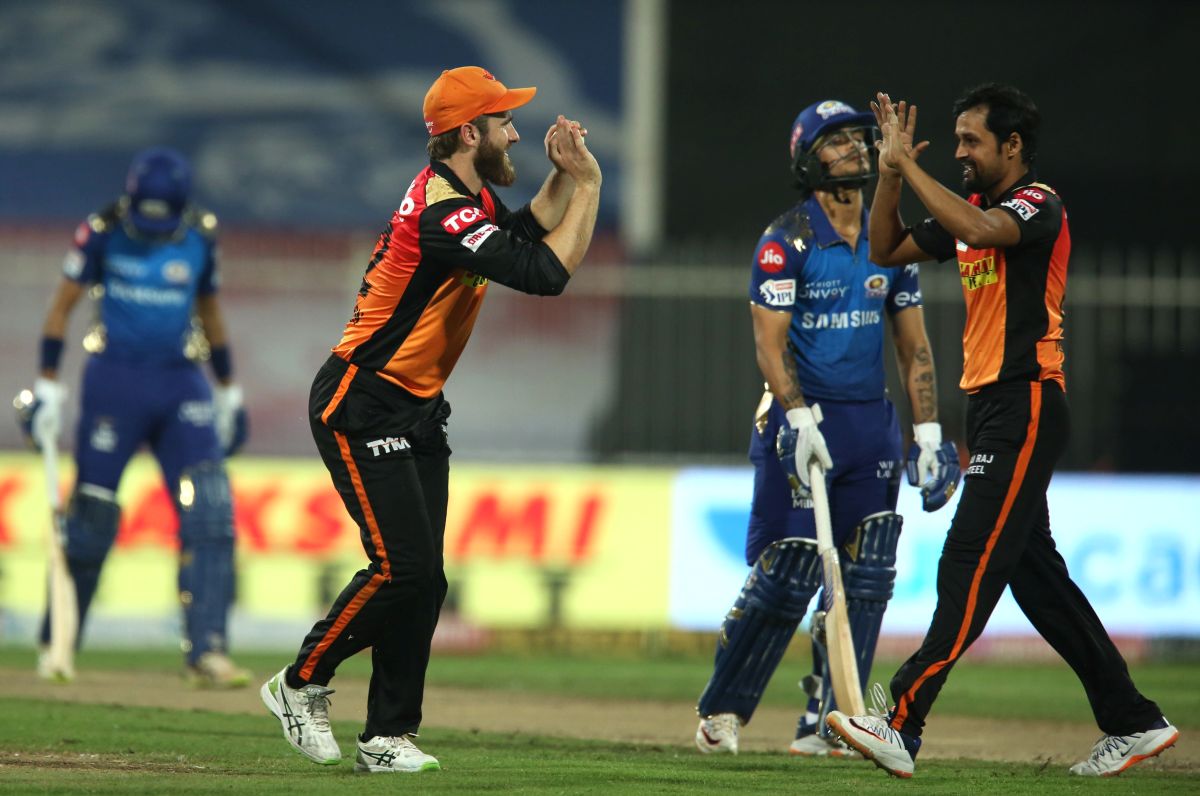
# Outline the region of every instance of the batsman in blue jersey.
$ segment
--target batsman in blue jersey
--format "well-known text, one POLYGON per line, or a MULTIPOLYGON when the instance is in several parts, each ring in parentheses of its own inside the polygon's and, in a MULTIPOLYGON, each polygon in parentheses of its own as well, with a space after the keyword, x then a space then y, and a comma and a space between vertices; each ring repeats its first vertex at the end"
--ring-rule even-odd
MULTIPOLYGON (((115 203, 90 216, 78 228, 44 325, 34 399, 23 415, 26 430, 35 447, 57 446, 66 391, 57 377, 70 313, 86 291, 96 297, 97 317, 83 344, 89 354, 82 380, 82 401, 75 446, 77 477, 65 514, 65 555, 75 587, 81 628, 98 585, 101 568, 118 532, 120 513, 115 495, 126 464, 144 442, 158 461, 178 513, 180 544, 179 592, 183 610, 187 674, 195 684, 222 687, 246 685, 250 674, 234 665, 226 654, 226 621, 233 597, 234 534, 230 488, 222 460, 244 442, 246 428, 240 388, 234 383, 224 324, 217 300, 216 217, 190 202, 191 168, 185 158, 173 150, 155 147, 137 154, 129 170, 124 193, 115 203), (209 358, 219 386, 212 390, 197 361, 209 358)), ((49 677, 44 651, 49 639, 49 615, 42 623, 40 673, 49 677)))
MULTIPOLYGON (((938 421, 934 366, 925 329, 916 263, 899 270, 881 267, 868 260, 867 215, 861 189, 873 175, 874 117, 831 99, 804 108, 793 125, 790 144, 793 170, 804 198, 769 225, 756 248, 749 291, 758 365, 768 383, 751 434, 750 458, 755 467, 755 485, 745 551, 751 573, 721 629, 712 677, 701 696, 696 744, 702 752, 737 752, 738 728, 750 720, 764 689, 822 583, 809 481, 809 463, 817 460, 825 470, 834 540, 840 551, 849 617, 862 684, 865 688, 886 604, 892 595, 901 519, 896 513, 903 446, 896 414, 885 387, 884 322, 890 320, 902 380, 912 409, 914 438, 906 466, 910 483, 921 486, 926 511, 944 506, 958 483, 959 465, 952 443, 944 443, 938 421)), ((800 756, 848 756, 856 753, 828 734, 823 716, 834 706, 823 642, 823 611, 813 614, 813 672, 802 684, 810 698, 789 751, 800 756)))

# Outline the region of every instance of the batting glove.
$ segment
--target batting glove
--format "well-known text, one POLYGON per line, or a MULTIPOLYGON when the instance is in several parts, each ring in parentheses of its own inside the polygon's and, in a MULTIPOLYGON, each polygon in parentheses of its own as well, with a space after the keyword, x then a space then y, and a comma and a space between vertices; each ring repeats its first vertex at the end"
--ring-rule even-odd
POLYGON ((788 427, 780 427, 776 442, 776 451, 793 490, 803 497, 810 496, 809 463, 815 460, 827 471, 833 467, 823 435, 818 428, 818 422, 809 406, 787 410, 788 427))
POLYGON ((37 450, 43 450, 46 445, 57 447, 59 437, 61 432, 63 411, 67 394, 66 387, 56 380, 40 377, 35 382, 32 392, 32 397, 25 400, 20 396, 14 401, 20 426, 30 445, 37 450))
MULTIPOLYGON (((910 484, 914 486, 923 484, 930 480, 937 480, 940 476, 941 465, 938 460, 937 453, 942 444, 942 432, 939 422, 926 422, 913 425, 914 438, 912 447, 917 449, 916 470, 915 475, 910 471, 908 475, 910 484)), ((912 458, 912 448, 908 459, 912 458)))
POLYGON ((248 436, 248 420, 243 404, 243 394, 240 385, 214 386, 213 398, 215 430, 222 450, 226 457, 234 455, 244 444, 248 436))
POLYGON ((922 506, 926 512, 935 511, 945 505, 956 491, 961 477, 961 470, 956 447, 952 442, 943 442, 940 425, 936 423, 922 423, 914 425, 914 440, 909 450, 906 465, 906 473, 910 486, 921 486, 922 506))

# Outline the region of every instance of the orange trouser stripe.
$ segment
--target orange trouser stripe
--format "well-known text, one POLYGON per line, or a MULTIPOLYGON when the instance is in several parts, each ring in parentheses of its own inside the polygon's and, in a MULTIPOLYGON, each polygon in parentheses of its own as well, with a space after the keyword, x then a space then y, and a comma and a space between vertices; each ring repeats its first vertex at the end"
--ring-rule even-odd
MULTIPOLYGON (((344 434, 333 432, 352 483, 379 560, 381 573, 372 576, 366 585, 356 594, 339 614, 334 623, 309 655, 299 673, 301 678, 308 680, 323 654, 363 606, 390 577, 390 565, 375 516, 367 496, 361 475, 352 456, 348 440, 344 434)), ((331 406, 336 404, 352 377, 350 372, 344 378, 331 406)))
POLYGON ((347 368, 339 385, 329 403, 322 413, 321 418, 322 423, 327 423, 329 417, 336 409, 343 399, 358 369, 358 366, 351 364, 347 368))
POLYGON ((931 664, 899 699, 891 723, 894 729, 902 727, 908 715, 908 710, 918 691, 925 682, 959 657, 963 650, 974 617, 979 588, 995 545, 1004 527, 1024 480, 1037 438, 1041 401, 1041 383, 1031 383, 1030 414, 1025 440, 1019 453, 1014 472, 999 515, 986 543, 985 548, 976 569, 969 589, 965 611, 954 646, 946 659, 931 664))
POLYGON ((299 673, 299 678, 308 681, 311 677, 315 668, 323 654, 353 618, 386 580, 382 575, 377 574, 372 576, 368 582, 345 607, 338 616, 334 623, 306 659, 304 664, 299 673))
POLYGON ((352 456, 347 436, 338 432, 334 432, 334 436, 338 444, 343 460, 346 465, 352 483, 379 562, 382 575, 385 579, 391 579, 390 563, 374 513, 366 493, 360 473, 352 456))

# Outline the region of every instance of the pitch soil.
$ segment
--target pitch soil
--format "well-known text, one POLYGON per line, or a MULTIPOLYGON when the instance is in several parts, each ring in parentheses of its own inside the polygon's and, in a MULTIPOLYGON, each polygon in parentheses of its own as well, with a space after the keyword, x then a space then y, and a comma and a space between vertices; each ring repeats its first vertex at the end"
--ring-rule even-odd
MULTIPOLYGON (((583 698, 477 689, 429 687, 426 696, 424 729, 443 727, 459 730, 594 739, 690 749, 697 726, 692 703, 583 698)), ((261 714, 267 729, 273 721, 260 701, 258 686, 226 691, 188 689, 177 676, 139 672, 84 672, 70 685, 41 682, 30 669, 0 669, 0 696, 107 704, 261 714)), ((957 716, 935 716, 926 730, 921 759, 963 758, 1066 766, 1084 757, 1099 734, 1090 723, 977 719, 957 716)), ((741 750, 756 752, 785 752, 794 732, 795 711, 765 706, 757 712, 752 723, 742 729, 741 750)), ((340 677, 331 684, 337 690, 331 714, 335 720, 362 720, 368 687, 364 678, 340 677)), ((1186 735, 1156 765, 1175 770, 1200 770, 1200 745, 1186 735)))

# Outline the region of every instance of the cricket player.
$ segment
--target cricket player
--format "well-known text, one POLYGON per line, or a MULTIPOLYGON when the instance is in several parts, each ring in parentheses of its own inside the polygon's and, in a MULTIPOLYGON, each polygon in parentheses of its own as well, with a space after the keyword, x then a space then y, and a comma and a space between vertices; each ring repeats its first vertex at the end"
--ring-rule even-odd
MULTIPOLYGON (((746 543, 746 561, 753 569, 721 629, 711 680, 699 699, 696 743, 701 752, 737 752, 738 728, 750 720, 763 691, 821 583, 808 464, 818 460, 826 470, 834 542, 841 550, 849 617, 863 686, 869 674, 884 610, 892 594, 901 518, 895 513, 903 458, 897 413, 886 392, 883 359, 884 321, 891 322, 901 374, 914 419, 909 479, 922 487, 925 511, 940 509, 958 484, 958 459, 952 443, 944 442, 938 421, 934 365, 926 335, 916 264, 894 272, 869 260, 863 188, 873 174, 874 118, 834 99, 805 107, 791 127, 790 152, 802 199, 768 226, 755 251, 749 294, 758 364, 768 384, 751 431, 750 458, 755 467, 754 492, 746 543), (813 412, 816 402, 825 419, 818 425, 813 412)), ((810 698, 789 751, 801 757, 854 754, 829 734, 822 719, 833 703, 820 614, 813 621, 813 673, 802 683, 810 698)))
POLYGON ((479 66, 448 69, 432 83, 423 105, 430 162, 413 180, 375 247, 341 340, 313 380, 309 421, 319 452, 349 512, 359 526, 369 565, 353 576, 324 618, 315 624, 293 660, 261 688, 262 699, 279 720, 289 744, 318 764, 337 764, 342 756, 328 722, 329 683, 341 661, 370 646, 373 666, 364 730, 356 742, 356 771, 406 774, 439 768, 439 761, 413 744, 422 719, 423 688, 431 641, 447 587, 443 563, 450 449, 446 438, 450 408, 442 390, 467 342, 491 281, 531 294, 559 295, 587 252, 596 220, 602 176, 579 124, 559 116, 542 141, 553 169, 531 203, 511 212, 491 187, 513 185, 516 175, 507 150, 520 140, 512 113, 533 99, 536 88, 509 88, 479 66))
MULTIPOLYGON (((142 151, 133 159, 121 198, 80 223, 44 324, 40 347, 40 374, 33 389, 34 401, 24 416, 24 428, 35 446, 58 446, 66 389, 57 378, 70 314, 86 291, 96 288, 98 315, 83 344, 89 355, 82 380, 81 412, 75 444, 76 480, 66 512, 66 560, 75 585, 81 629, 119 525, 118 484, 130 458, 144 442, 156 457, 179 518, 180 552, 179 589, 184 616, 186 675, 197 686, 231 687, 248 685, 250 675, 228 658, 226 624, 233 597, 234 534, 230 488, 223 461, 246 441, 246 425, 240 386, 234 383, 230 351, 219 305, 215 215, 190 201, 192 174, 188 161, 175 150, 159 147, 142 151), (198 363, 207 354, 218 386, 211 388, 198 363)), ((48 677, 49 610, 42 624, 39 672, 48 677)))
POLYGON ((1067 215, 1060 197, 1035 171, 1040 115, 1030 97, 1010 86, 992 83, 968 90, 954 105, 956 156, 961 165, 965 200, 929 176, 915 161, 928 142, 914 145, 916 108, 880 92, 872 106, 883 133, 879 146, 881 169, 870 225, 872 260, 888 266, 929 259, 958 261, 966 310, 962 387, 968 394, 967 430, 970 459, 963 492, 942 551, 937 578, 938 603, 924 642, 891 679, 892 709, 884 716, 848 716, 834 710, 827 722, 847 742, 890 774, 911 778, 926 718, 951 669, 981 632, 1006 586, 1034 627, 1078 674, 1103 736, 1070 773, 1085 776, 1111 776, 1174 745, 1179 735, 1155 703, 1137 691, 1122 657, 1089 602, 1071 578, 1051 536, 1046 493, 1054 467, 1067 442, 1069 418, 1065 395, 1063 306, 1071 244, 1067 215), (918 225, 906 229, 897 210, 902 183, 910 187, 932 215, 918 225))

